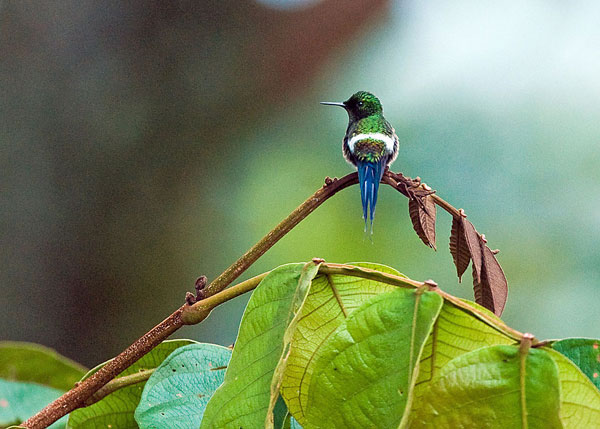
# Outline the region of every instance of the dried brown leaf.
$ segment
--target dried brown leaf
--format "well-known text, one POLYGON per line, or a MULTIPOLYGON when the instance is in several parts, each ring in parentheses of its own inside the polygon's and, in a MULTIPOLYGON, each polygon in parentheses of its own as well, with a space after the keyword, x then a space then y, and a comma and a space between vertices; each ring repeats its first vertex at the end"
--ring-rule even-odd
POLYGON ((449 247, 457 270, 457 275, 460 283, 462 277, 468 266, 471 258, 465 234, 465 230, 463 222, 466 218, 462 217, 453 217, 449 247))
POLYGON ((475 302, 495 313, 497 316, 501 316, 507 299, 508 289, 506 278, 494 254, 485 244, 480 236, 480 257, 482 261, 479 273, 476 270, 475 264, 473 264, 473 281, 475 302))
POLYGON ((493 303, 493 307, 491 310, 499 317, 502 313, 507 299, 508 291, 507 281, 502 269, 493 252, 487 246, 483 246, 483 271, 484 275, 482 281, 487 283, 486 288, 490 290, 493 303))
POLYGON ((477 274, 474 265, 472 270, 473 278, 473 284, 474 296, 475 302, 481 305, 491 311, 494 311, 493 299, 491 295, 491 291, 486 287, 485 283, 480 282, 477 278, 477 274))
POLYGON ((413 227, 417 234, 424 243, 435 250, 436 248, 435 228, 436 216, 436 206, 434 200, 429 195, 422 198, 423 206, 421 206, 417 200, 409 200, 409 212, 413 227))
POLYGON ((482 248, 486 246, 471 222, 466 219, 462 219, 462 223, 464 231, 465 240, 467 244, 472 262, 473 270, 473 276, 474 282, 481 283, 482 262, 483 260, 482 256, 483 252, 482 248))

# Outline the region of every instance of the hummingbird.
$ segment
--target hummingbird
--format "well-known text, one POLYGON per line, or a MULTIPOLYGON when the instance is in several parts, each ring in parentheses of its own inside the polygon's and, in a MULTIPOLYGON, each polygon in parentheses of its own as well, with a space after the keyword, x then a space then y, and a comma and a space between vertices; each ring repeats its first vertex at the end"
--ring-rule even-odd
POLYGON ((365 233, 367 228, 367 215, 369 215, 371 230, 373 234, 373 222, 378 192, 379 184, 385 170, 397 157, 398 145, 398 138, 393 127, 384 117, 382 105, 379 99, 371 93, 364 91, 358 91, 347 100, 343 102, 320 102, 323 104, 343 107, 348 114, 349 120, 347 129, 343 140, 342 151, 345 159, 351 164, 357 168, 358 173, 365 228, 365 233))

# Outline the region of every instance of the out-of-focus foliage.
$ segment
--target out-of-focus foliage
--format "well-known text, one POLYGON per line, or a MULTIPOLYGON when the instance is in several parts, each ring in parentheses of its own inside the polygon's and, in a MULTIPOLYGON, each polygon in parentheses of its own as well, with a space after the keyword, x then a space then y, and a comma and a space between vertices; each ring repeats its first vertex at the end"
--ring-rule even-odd
MULTIPOLYGON (((305 2, 301 7, 272 7, 272 2, 181 2, 122 3, 65 2, 31 5, 21 2, 0 2, 0 239, 0 322, 2 339, 38 341, 90 366, 110 358, 183 302, 184 293, 201 273, 213 279, 322 183, 324 176, 340 176, 351 171, 341 156, 341 139, 347 122, 343 112, 317 105, 320 100, 342 100, 359 88, 377 93, 402 142, 394 169, 421 178, 455 206, 462 207, 498 254, 510 287, 504 318, 510 325, 543 338, 597 336, 597 288, 600 281, 600 209, 599 148, 600 75, 598 3, 554 3, 526 1, 513 6, 496 2, 348 1, 343 8, 331 0, 305 2)), ((253 275, 284 263, 319 256, 329 260, 371 260, 407 268, 406 274, 417 279, 433 278, 445 291, 471 298, 470 274, 458 285, 446 245, 434 252, 422 244, 411 229, 406 199, 382 186, 372 243, 363 238, 358 188, 350 188, 326 203, 264 256, 246 275, 253 275)), ((203 325, 181 333, 202 341, 229 344, 234 340, 246 297, 217 310, 203 325)), ((440 214, 437 229, 438 242, 450 234, 450 217, 440 214)))
POLYGON ((80 365, 60 355, 53 350, 40 345, 20 342, 0 342, 0 378, 11 381, 33 382, 57 389, 66 391, 74 387, 75 383, 88 371, 80 365))

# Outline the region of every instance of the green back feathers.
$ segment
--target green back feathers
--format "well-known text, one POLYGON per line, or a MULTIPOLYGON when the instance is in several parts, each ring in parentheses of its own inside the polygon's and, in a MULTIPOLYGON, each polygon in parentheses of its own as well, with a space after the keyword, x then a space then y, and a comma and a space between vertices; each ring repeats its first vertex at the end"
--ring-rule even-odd
POLYGON ((370 162, 375 163, 379 162, 381 158, 385 152, 385 147, 384 143, 378 140, 374 139, 363 139, 356 143, 354 154, 356 158, 360 161, 370 162))

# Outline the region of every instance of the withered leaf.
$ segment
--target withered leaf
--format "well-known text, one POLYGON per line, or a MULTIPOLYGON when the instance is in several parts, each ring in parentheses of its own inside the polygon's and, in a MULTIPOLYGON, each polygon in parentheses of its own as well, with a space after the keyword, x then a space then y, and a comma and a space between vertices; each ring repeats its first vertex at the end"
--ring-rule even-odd
POLYGON ((449 248, 457 270, 457 275, 459 279, 461 283, 461 278, 468 266, 471 258, 465 235, 465 231, 463 222, 466 218, 462 217, 453 217, 449 248))
POLYGON ((508 290, 507 281, 502 269, 494 254, 485 244, 483 247, 483 276, 482 281, 490 291, 493 304, 493 308, 489 308, 498 316, 501 316, 507 300, 508 290))
POLYGON ((495 313, 497 316, 501 316, 507 299, 508 289, 506 278, 500 266, 493 253, 485 244, 482 238, 479 236, 482 263, 480 267, 479 276, 473 263, 473 282, 475 302, 495 313))
POLYGON ((424 243, 435 250, 436 248, 435 228, 436 216, 436 205, 433 199, 429 196, 422 197, 423 207, 415 200, 409 200, 409 212, 413 227, 417 234, 424 243))
POLYGON ((463 218, 461 222, 463 227, 465 240, 467 244, 472 262, 473 270, 473 276, 474 282, 480 283, 481 281, 483 247, 485 247, 483 241, 471 222, 463 218))

